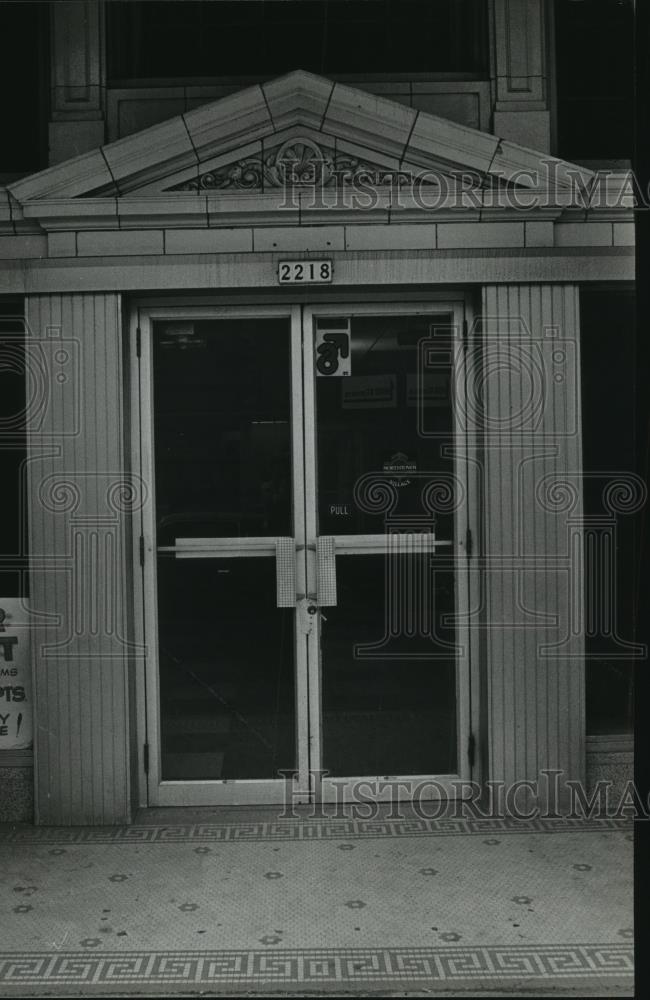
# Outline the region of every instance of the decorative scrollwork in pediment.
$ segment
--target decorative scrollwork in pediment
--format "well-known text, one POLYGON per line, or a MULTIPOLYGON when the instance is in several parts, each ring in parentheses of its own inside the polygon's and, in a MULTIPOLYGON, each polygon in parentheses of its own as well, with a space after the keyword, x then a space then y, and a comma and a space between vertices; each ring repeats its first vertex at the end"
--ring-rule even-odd
POLYGON ((209 170, 195 178, 183 182, 170 189, 179 191, 242 190, 269 189, 301 186, 308 187, 330 187, 361 182, 375 186, 400 183, 407 178, 398 171, 384 169, 348 155, 321 148, 314 140, 307 137, 289 140, 267 154, 256 157, 246 157, 219 169, 209 170))

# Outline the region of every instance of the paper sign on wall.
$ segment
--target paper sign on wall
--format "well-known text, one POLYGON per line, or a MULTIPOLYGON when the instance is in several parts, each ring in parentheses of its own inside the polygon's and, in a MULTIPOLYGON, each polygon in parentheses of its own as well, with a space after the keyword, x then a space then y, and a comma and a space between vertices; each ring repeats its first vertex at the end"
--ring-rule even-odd
POLYGON ((27 612, 24 601, 18 598, 0 598, 0 750, 26 749, 32 745, 32 703, 29 629, 27 625, 27 612))

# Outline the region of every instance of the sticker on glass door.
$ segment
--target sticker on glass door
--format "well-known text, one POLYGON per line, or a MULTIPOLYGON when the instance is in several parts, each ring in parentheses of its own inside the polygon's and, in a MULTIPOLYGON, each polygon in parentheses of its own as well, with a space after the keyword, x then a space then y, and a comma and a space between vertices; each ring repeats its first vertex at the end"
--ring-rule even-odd
POLYGON ((334 318, 327 321, 323 321, 317 324, 315 350, 316 354, 315 365, 317 375, 325 377, 338 376, 351 376, 350 320, 346 318, 334 318))

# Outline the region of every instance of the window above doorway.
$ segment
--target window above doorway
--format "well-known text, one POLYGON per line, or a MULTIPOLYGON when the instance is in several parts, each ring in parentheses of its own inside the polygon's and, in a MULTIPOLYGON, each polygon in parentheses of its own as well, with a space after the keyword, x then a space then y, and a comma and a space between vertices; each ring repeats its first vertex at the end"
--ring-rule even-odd
POLYGON ((424 0, 246 0, 163 0, 113 0, 108 6, 108 84, 128 79, 267 78, 299 68, 322 74, 406 74, 486 76, 488 69, 487 17, 485 0, 424 0))

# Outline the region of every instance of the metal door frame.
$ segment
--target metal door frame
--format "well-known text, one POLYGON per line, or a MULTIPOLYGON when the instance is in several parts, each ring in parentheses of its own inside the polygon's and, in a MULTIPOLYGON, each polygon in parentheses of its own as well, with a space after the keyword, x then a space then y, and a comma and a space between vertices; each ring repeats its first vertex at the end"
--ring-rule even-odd
MULTIPOLYGON (((304 638, 299 632, 297 619, 294 627, 296 736, 296 775, 294 779, 237 779, 161 780, 159 677, 157 625, 157 595, 154 444, 153 439, 154 396, 152 363, 153 351, 152 323, 159 320, 184 319, 275 319, 284 317, 290 321, 292 471, 294 538, 297 549, 304 547, 304 484, 302 362, 300 312, 297 306, 175 306, 135 310, 132 338, 139 377, 140 418, 138 427, 140 471, 148 490, 139 525, 135 525, 134 551, 137 573, 141 574, 143 591, 139 625, 146 647, 144 671, 138 671, 139 683, 140 726, 145 725, 140 764, 145 780, 147 806, 282 804, 287 795, 286 781, 291 781, 291 797, 294 802, 308 801, 307 744, 307 668, 304 638)), ((218 555, 244 559, 252 554, 274 557, 275 537, 264 539, 249 539, 236 546, 226 539, 218 555)), ((300 560, 296 560, 296 586, 305 586, 300 570, 300 560)), ((209 550, 194 556, 210 556, 209 550)))
MULTIPOLYGON (((471 666, 473 661, 469 626, 470 590, 470 568, 466 542, 472 519, 470 512, 474 497, 469 480, 467 426, 460 427, 461 415, 466 413, 465 398, 467 375, 467 304, 464 299, 451 298, 437 301, 344 304, 335 303, 303 307, 306 490, 307 509, 306 524, 308 567, 308 590, 315 593, 317 577, 316 553, 318 538, 317 526, 316 379, 314 368, 314 319, 325 316, 453 315, 454 334, 457 339, 457 349, 453 350, 454 366, 452 384, 456 391, 453 409, 456 419, 454 431, 454 474, 462 483, 463 500, 454 513, 454 534, 457 554, 456 597, 459 643, 466 652, 456 667, 457 743, 458 773, 439 775, 362 775, 322 778, 322 723, 320 615, 317 615, 309 640, 310 769, 313 776, 313 793, 316 800, 341 802, 356 801, 355 782, 363 795, 375 788, 379 798, 408 800, 417 799, 457 798, 468 792, 465 786, 472 776, 471 752, 473 724, 471 694, 472 687, 471 666)), ((371 552, 386 552, 386 536, 342 535, 334 538, 335 547, 341 554, 356 555, 371 552)))
MULTIPOLYGON (((403 299, 398 292, 389 301, 382 294, 372 301, 361 295, 358 301, 339 300, 310 305, 292 303, 248 305, 191 304, 157 305, 150 300, 132 309, 130 327, 130 360, 133 373, 131 438, 134 469, 146 485, 145 501, 133 517, 134 623, 136 645, 143 653, 136 656, 136 744, 140 806, 193 806, 286 803, 288 794, 294 803, 307 802, 319 797, 341 799, 341 787, 355 778, 332 779, 329 791, 310 779, 321 764, 321 729, 319 620, 306 636, 296 611, 295 636, 297 774, 289 791, 284 778, 272 779, 160 781, 160 730, 157 634, 157 600, 153 428, 152 321, 169 319, 288 318, 291 325, 291 400, 296 586, 298 594, 312 593, 316 576, 316 493, 315 382, 312 345, 313 317, 325 315, 454 314, 454 321, 466 327, 472 311, 467 296, 455 290, 446 295, 439 291, 413 299, 412 293, 403 299)), ((404 799, 409 797, 409 785, 432 777, 437 783, 423 797, 462 796, 461 782, 478 775, 479 767, 467 754, 479 726, 478 683, 477 631, 469 628, 470 610, 479 601, 480 579, 465 551, 463 571, 457 574, 461 591, 457 598, 457 610, 465 609, 464 644, 467 651, 463 673, 459 703, 459 774, 439 776, 400 776, 404 799)), ((466 486, 465 523, 460 524, 461 512, 456 513, 455 537, 463 555, 466 526, 478 537, 480 484, 469 459, 464 472, 459 470, 466 486)), ((465 434, 463 449, 471 457, 477 444, 465 434)), ((454 382, 463 394, 468 372, 454 382)), ((340 543, 347 548, 344 535, 340 543)))

